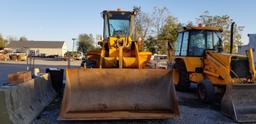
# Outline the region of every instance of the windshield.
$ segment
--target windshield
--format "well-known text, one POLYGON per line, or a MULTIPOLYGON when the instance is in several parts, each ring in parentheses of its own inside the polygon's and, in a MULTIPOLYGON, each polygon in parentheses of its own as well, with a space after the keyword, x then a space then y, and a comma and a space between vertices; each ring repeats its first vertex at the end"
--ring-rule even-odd
POLYGON ((111 19, 109 19, 110 36, 129 36, 129 22, 131 21, 127 20, 111 19))
POLYGON ((217 51, 220 49, 221 49, 222 45, 221 32, 216 31, 204 30, 192 30, 194 31, 186 32, 181 32, 178 34, 178 38, 177 38, 175 55, 184 56, 188 55, 191 56, 202 56, 205 50, 208 49, 213 49, 217 51))
POLYGON ((188 54, 194 56, 201 56, 206 48, 206 44, 205 31, 202 31, 198 30, 200 31, 195 30, 197 31, 192 31, 190 34, 190 41, 188 54))
POLYGON ((202 56, 204 52, 205 49, 213 49, 217 50, 218 47, 221 43, 221 36, 220 32, 212 31, 202 31, 196 30, 198 31, 192 31, 190 35, 190 41, 188 54, 194 56, 202 56))

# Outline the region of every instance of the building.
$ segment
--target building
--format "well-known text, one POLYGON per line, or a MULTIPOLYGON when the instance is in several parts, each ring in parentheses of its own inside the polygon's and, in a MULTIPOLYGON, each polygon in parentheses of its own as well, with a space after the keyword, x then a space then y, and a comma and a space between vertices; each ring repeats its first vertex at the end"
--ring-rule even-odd
POLYGON ((254 57, 255 55, 254 60, 256 63, 256 34, 248 34, 249 39, 249 43, 247 45, 239 46, 238 48, 238 52, 241 54, 246 55, 246 53, 249 48, 253 48, 254 50, 254 57))
POLYGON ((6 47, 6 49, 10 49, 14 51, 12 52, 24 52, 36 55, 37 56, 46 56, 55 55, 62 56, 62 58, 67 51, 67 46, 65 42, 63 41, 11 41, 6 47))

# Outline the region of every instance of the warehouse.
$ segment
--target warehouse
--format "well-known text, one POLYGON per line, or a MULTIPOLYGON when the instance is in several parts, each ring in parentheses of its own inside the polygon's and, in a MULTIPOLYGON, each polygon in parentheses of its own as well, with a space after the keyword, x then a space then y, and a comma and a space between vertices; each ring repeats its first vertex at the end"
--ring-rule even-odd
MULTIPOLYGON (((256 51, 256 34, 248 34, 249 39, 249 43, 247 45, 239 46, 238 48, 238 52, 241 54, 246 55, 246 53, 249 48, 253 48, 254 50, 254 56, 256 56, 255 52, 256 53, 255 49, 256 51)), ((254 61, 256 62, 256 57, 254 57, 254 61)))
POLYGON ((6 47, 6 49, 10 49, 14 51, 15 52, 24 52, 32 54, 36 56, 50 56, 54 55, 63 57, 64 55, 67 51, 67 46, 65 42, 63 41, 11 41, 6 47))

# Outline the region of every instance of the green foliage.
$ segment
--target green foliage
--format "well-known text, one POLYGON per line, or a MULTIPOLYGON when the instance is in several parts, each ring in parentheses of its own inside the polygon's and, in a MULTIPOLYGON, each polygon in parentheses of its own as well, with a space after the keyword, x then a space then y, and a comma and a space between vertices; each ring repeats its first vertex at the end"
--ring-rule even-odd
POLYGON ((134 7, 134 9, 137 13, 136 20, 135 19, 136 23, 136 35, 142 38, 143 40, 147 38, 145 37, 147 37, 149 32, 153 25, 152 19, 150 18, 149 14, 142 11, 141 12, 141 7, 134 7))
POLYGON ((177 38, 178 30, 182 27, 180 23, 178 22, 177 18, 176 18, 172 16, 168 16, 167 19, 166 23, 163 25, 158 34, 155 38, 152 36, 151 36, 145 41, 144 45, 145 49, 146 49, 152 52, 152 53, 165 54, 166 54, 167 50, 167 42, 175 43, 173 42, 175 42, 177 38))
MULTIPOLYGON (((204 13, 197 18, 197 22, 203 24, 207 26, 215 26, 219 27, 223 29, 222 38, 224 45, 224 50, 225 52, 229 52, 230 48, 230 34, 231 24, 233 21, 234 20, 229 17, 231 16, 225 15, 220 16, 216 15, 214 16, 210 15, 208 11, 205 11, 204 13)), ((241 32, 243 31, 244 27, 242 26, 235 25, 234 30, 234 43, 233 52, 237 52, 237 47, 240 45, 242 45, 241 36, 241 32)))
POLYGON ((138 15, 136 19, 137 29, 137 33, 144 41, 143 46, 144 44, 144 49, 145 49, 152 52, 153 53, 165 54, 167 50, 166 46, 168 41, 175 42, 177 37, 177 32, 181 25, 175 17, 169 15, 169 10, 165 7, 154 7, 152 12, 150 13, 146 13, 142 12, 140 7, 134 7, 134 8, 138 13, 138 15))
POLYGON ((176 18, 172 16, 168 16, 167 21, 160 31, 159 35, 158 36, 159 44, 160 46, 158 47, 162 49, 159 49, 162 54, 166 53, 166 48, 167 50, 166 46, 167 42, 171 42, 173 45, 175 41, 176 43, 177 35, 178 37, 178 32, 182 27, 182 25, 178 22, 177 18, 176 18))
POLYGON ((168 19, 169 10, 165 7, 154 7, 152 12, 150 13, 146 13, 142 11, 141 12, 141 7, 136 7, 135 5, 134 9, 138 14, 136 18, 137 30, 136 34, 142 38, 142 39, 146 40, 150 35, 156 37, 158 36, 160 32, 163 27, 168 19))
POLYGON ((78 51, 67 51, 65 54, 65 56, 69 56, 72 57, 76 56, 81 53, 77 52, 78 51))
POLYGON ((137 7, 135 6, 133 10, 137 12, 136 21, 136 33, 137 37, 141 37, 143 42, 142 44, 143 44, 144 49, 150 51, 154 53, 158 52, 160 46, 157 41, 157 36, 160 32, 161 27, 162 28, 166 21, 168 10, 166 7, 161 8, 157 7, 154 7, 152 12, 150 13, 146 13, 142 11, 141 12, 141 7, 137 7))
POLYGON ((89 51, 90 50, 94 49, 94 44, 93 46, 94 40, 93 35, 91 34, 87 35, 89 34, 81 34, 80 33, 79 37, 78 41, 79 39, 78 46, 78 51, 85 53, 89 51))
POLYGON ((0 33, 0 50, 4 49, 7 43, 7 40, 3 38, 3 37, 0 33))
POLYGON ((154 53, 158 53, 159 48, 160 44, 159 46, 157 39, 153 38, 155 37, 149 36, 149 38, 146 38, 148 39, 144 41, 144 49, 146 49, 146 50, 151 52, 154 53))
POLYGON ((20 37, 19 41, 24 42, 24 41, 28 41, 28 40, 25 36, 21 36, 23 37, 20 37))
POLYGON ((172 17, 170 16, 169 15, 169 10, 165 7, 156 7, 156 5, 153 9, 153 11, 151 15, 150 15, 152 23, 153 23, 153 27, 152 31, 154 32, 151 32, 156 34, 157 37, 159 35, 162 29, 167 22, 169 17, 172 17))
POLYGON ((17 41, 18 41, 17 37, 13 36, 8 36, 7 39, 8 42, 17 41))

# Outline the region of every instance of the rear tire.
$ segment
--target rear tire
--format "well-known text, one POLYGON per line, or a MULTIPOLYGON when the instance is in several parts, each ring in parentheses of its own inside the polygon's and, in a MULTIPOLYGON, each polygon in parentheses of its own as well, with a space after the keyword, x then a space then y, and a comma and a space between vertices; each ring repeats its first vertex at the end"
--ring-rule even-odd
POLYGON ((176 89, 180 91, 188 91, 191 85, 189 79, 189 73, 188 73, 184 62, 178 61, 177 61, 174 66, 175 66, 175 67, 177 70, 179 75, 179 79, 178 84, 177 83, 176 89))
POLYGON ((198 85, 198 93, 199 99, 203 102, 207 103, 211 103, 214 102, 215 98, 215 92, 214 88, 212 84, 209 80, 205 79, 207 80, 202 80, 198 85))

